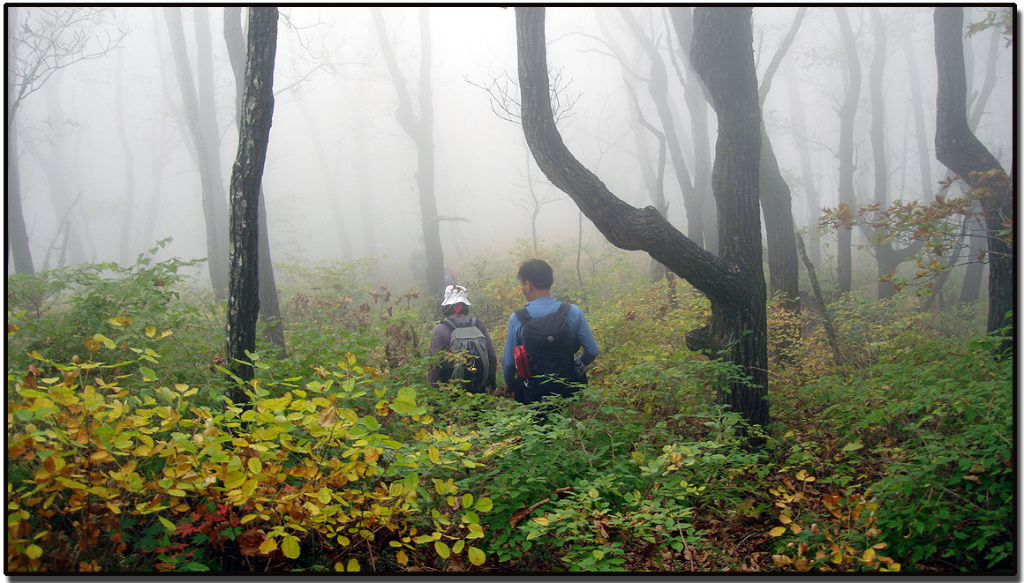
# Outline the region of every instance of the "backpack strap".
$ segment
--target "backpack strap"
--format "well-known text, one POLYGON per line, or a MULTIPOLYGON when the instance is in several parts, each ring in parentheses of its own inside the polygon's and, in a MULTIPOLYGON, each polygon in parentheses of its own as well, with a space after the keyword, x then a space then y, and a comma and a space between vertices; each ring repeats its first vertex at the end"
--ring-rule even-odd
POLYGON ((571 304, 565 303, 560 303, 559 307, 557 311, 559 314, 567 318, 569 310, 570 310, 571 304))
POLYGON ((457 326, 457 325, 448 318, 444 319, 441 323, 447 326, 450 330, 454 331, 457 326))
POLYGON ((532 318, 526 308, 521 309, 517 310, 513 313, 523 326, 524 325, 529 322, 532 318))

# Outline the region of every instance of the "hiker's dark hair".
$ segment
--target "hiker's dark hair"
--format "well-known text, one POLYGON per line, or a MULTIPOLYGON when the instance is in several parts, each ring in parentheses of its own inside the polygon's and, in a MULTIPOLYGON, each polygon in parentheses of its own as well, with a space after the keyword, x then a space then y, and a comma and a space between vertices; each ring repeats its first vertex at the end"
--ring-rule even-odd
POLYGON ((542 260, 538 259, 531 259, 526 261, 521 265, 516 278, 521 282, 529 282, 535 287, 539 289, 549 289, 553 284, 554 279, 552 269, 549 264, 542 260))

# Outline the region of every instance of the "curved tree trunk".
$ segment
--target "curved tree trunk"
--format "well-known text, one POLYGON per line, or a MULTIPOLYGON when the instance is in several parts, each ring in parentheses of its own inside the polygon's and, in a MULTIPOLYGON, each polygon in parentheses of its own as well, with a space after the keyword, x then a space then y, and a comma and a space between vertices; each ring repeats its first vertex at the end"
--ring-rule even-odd
POLYGON ((1001 166, 969 128, 967 114, 967 97, 962 38, 964 34, 962 6, 936 7, 934 14, 935 36, 935 52, 938 70, 937 113, 935 146, 937 159, 974 188, 982 185, 983 179, 978 173, 994 171, 998 174, 983 184, 992 189, 992 194, 982 200, 987 232, 989 271, 989 306, 987 328, 990 333, 1011 326, 1002 348, 1012 346, 1014 285, 1013 270, 1013 249, 998 235, 1013 218, 1013 199, 1010 189, 1010 182, 1001 166))
POLYGON ((524 133, 539 167, 554 185, 568 194, 581 210, 613 245, 626 250, 643 250, 708 296, 713 310, 709 326, 688 334, 688 345, 739 365, 747 377, 731 381, 719 393, 719 400, 744 416, 750 424, 768 424, 766 290, 761 260, 760 227, 757 191, 760 116, 752 51, 751 10, 747 8, 699 8, 695 13, 695 31, 692 51, 694 67, 706 83, 719 116, 719 133, 713 179, 722 237, 721 255, 717 258, 673 227, 652 207, 637 209, 618 198, 568 151, 555 125, 550 102, 544 27, 544 7, 516 7, 516 19, 519 75, 524 133))
POLYGON ((241 111, 239 143, 230 183, 231 212, 230 229, 230 277, 226 333, 226 359, 232 372, 242 380, 252 380, 254 371, 246 351, 255 351, 256 327, 260 303, 258 263, 259 245, 259 202, 263 171, 267 152, 274 107, 273 79, 277 37, 277 7, 249 7, 249 18, 244 93, 241 111))

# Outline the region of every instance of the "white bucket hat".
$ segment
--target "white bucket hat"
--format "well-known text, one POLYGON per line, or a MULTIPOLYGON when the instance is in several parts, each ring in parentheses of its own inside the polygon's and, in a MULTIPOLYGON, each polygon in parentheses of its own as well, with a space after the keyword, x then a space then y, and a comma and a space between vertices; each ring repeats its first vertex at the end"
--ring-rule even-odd
POLYGON ((462 303, 468 306, 472 304, 468 301, 467 288, 457 285, 449 285, 445 290, 443 300, 441 304, 443 306, 453 305, 457 303, 462 303))

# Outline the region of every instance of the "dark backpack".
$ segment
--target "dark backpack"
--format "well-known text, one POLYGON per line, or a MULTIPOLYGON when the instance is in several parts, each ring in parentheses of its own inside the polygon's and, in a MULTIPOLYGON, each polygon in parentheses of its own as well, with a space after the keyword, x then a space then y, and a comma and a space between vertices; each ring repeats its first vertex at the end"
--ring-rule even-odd
POLYGON ((578 378, 574 359, 575 347, 575 338, 571 332, 567 316, 571 304, 561 303, 557 311, 547 315, 535 318, 531 317, 525 308, 516 311, 515 315, 522 325, 522 337, 528 363, 528 376, 524 378, 520 377, 520 381, 513 389, 517 401, 527 403, 541 400, 544 396, 557 394, 568 397, 579 389, 570 383, 586 380, 578 378))
POLYGON ((450 319, 446 319, 442 322, 451 329, 450 347, 453 354, 450 381, 460 384, 471 393, 482 393, 486 391, 486 385, 490 372, 486 338, 483 332, 476 326, 478 318, 472 317, 468 324, 460 326, 450 319))

